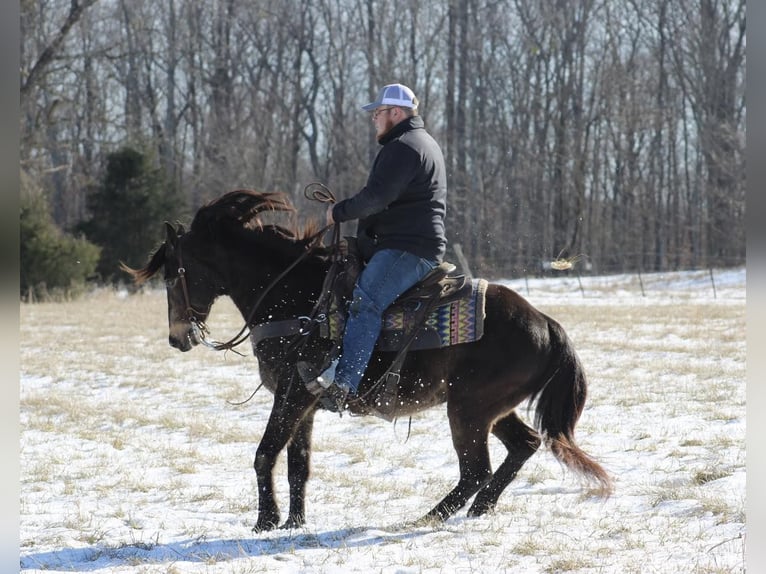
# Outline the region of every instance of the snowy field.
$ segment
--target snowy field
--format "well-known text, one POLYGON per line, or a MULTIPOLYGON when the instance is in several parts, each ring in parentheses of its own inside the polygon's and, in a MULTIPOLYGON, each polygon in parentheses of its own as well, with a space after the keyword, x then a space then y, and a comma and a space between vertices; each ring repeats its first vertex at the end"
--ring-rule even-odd
MULTIPOLYGON (((20 406, 21 436, 20 567, 22 572, 164 573, 351 572, 412 573, 744 573, 745 529, 745 270, 668 274, 522 280, 505 282, 562 323, 574 341, 589 377, 589 399, 576 433, 581 446, 603 464, 615 479, 616 493, 606 501, 588 496, 582 485, 543 449, 531 458, 500 499, 495 514, 467 519, 464 509, 442 525, 411 526, 453 487, 459 474, 443 406, 415 416, 408 436, 408 423, 318 413, 314 435, 313 473, 307 491, 307 525, 300 530, 252 533, 258 503, 252 461, 270 410, 271 398, 264 390, 240 406, 259 384, 253 357, 198 348, 184 355, 168 346, 165 292, 123 293, 102 290, 72 303, 20 305, 20 406)), ((212 337, 223 341, 238 331, 242 322, 227 299, 215 304, 210 322, 212 337)), ((277 490, 284 518, 288 504, 285 459, 277 467, 277 490)), ((490 443, 496 464, 504 449, 496 442, 490 443)))

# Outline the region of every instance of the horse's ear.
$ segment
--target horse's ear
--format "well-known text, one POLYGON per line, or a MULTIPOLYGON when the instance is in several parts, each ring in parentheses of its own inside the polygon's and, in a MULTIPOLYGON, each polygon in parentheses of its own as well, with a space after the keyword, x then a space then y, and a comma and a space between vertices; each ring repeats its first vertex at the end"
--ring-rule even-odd
POLYGON ((165 223, 166 231, 166 244, 171 247, 173 247, 177 244, 178 240, 178 235, 174 227, 170 223, 166 221, 165 223))
POLYGON ((178 222, 177 232, 178 236, 185 234, 185 228, 182 223, 178 222))

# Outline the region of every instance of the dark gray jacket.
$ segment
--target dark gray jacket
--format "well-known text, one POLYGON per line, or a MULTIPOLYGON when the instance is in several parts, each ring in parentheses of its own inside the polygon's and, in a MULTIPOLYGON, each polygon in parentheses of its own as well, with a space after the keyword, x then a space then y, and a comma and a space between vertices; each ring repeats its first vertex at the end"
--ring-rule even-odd
POLYGON ((333 207, 333 217, 336 222, 358 219, 357 235, 360 249, 365 260, 369 260, 376 251, 382 249, 397 249, 406 251, 435 262, 442 262, 446 247, 444 221, 446 210, 446 169, 440 147, 425 129, 421 116, 413 116, 397 124, 380 142, 383 146, 374 161, 366 186, 352 197, 339 202, 333 207))

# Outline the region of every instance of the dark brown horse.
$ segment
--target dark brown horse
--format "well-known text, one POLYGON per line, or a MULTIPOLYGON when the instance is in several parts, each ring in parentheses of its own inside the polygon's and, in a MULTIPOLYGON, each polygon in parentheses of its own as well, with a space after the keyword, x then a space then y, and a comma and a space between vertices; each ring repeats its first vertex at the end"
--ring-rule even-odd
MULTIPOLYGON (((460 477, 456 486, 423 518, 445 520, 476 496, 467 514, 475 517, 493 509, 501 493, 543 441, 563 465, 595 483, 599 496, 611 493, 611 479, 601 466, 576 445, 573 432, 586 400, 586 377, 571 342, 559 323, 537 310, 513 290, 493 283, 487 288, 484 334, 480 340, 440 349, 409 352, 402 367, 396 415, 408 415, 446 401, 453 445, 459 460, 460 477), (507 457, 493 473, 487 443, 490 431, 507 447, 507 457), (521 420, 514 409, 527 398, 534 407, 535 430, 521 420)), ((216 297, 229 295, 249 325, 309 315, 319 295, 329 265, 326 248, 315 249, 309 233, 298 233, 284 227, 263 224, 258 214, 268 211, 293 211, 285 196, 240 190, 228 193, 198 210, 189 231, 167 225, 167 237, 142 270, 126 269, 139 284, 163 269, 167 289, 170 345, 185 352, 201 341, 198 324, 205 320, 216 297)), ((260 498, 256 531, 276 528, 281 520, 273 489, 273 469, 279 453, 287 447, 290 508, 284 527, 296 527, 305 523, 305 489, 309 474, 313 421, 320 404, 295 375, 295 356, 287 336, 262 340, 254 349, 263 383, 274 395, 274 405, 254 461, 260 498)), ((375 353, 360 388, 360 395, 382 376, 391 363, 392 353, 375 353)))

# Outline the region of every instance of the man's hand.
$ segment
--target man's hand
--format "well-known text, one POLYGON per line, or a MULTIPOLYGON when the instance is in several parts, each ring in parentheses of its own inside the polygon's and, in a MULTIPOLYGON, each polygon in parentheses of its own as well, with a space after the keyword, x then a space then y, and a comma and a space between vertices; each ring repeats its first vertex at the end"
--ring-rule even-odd
POLYGON ((334 204, 330 204, 327 208, 326 213, 326 221, 327 225, 331 225, 335 223, 333 216, 332 209, 333 211, 334 204))

